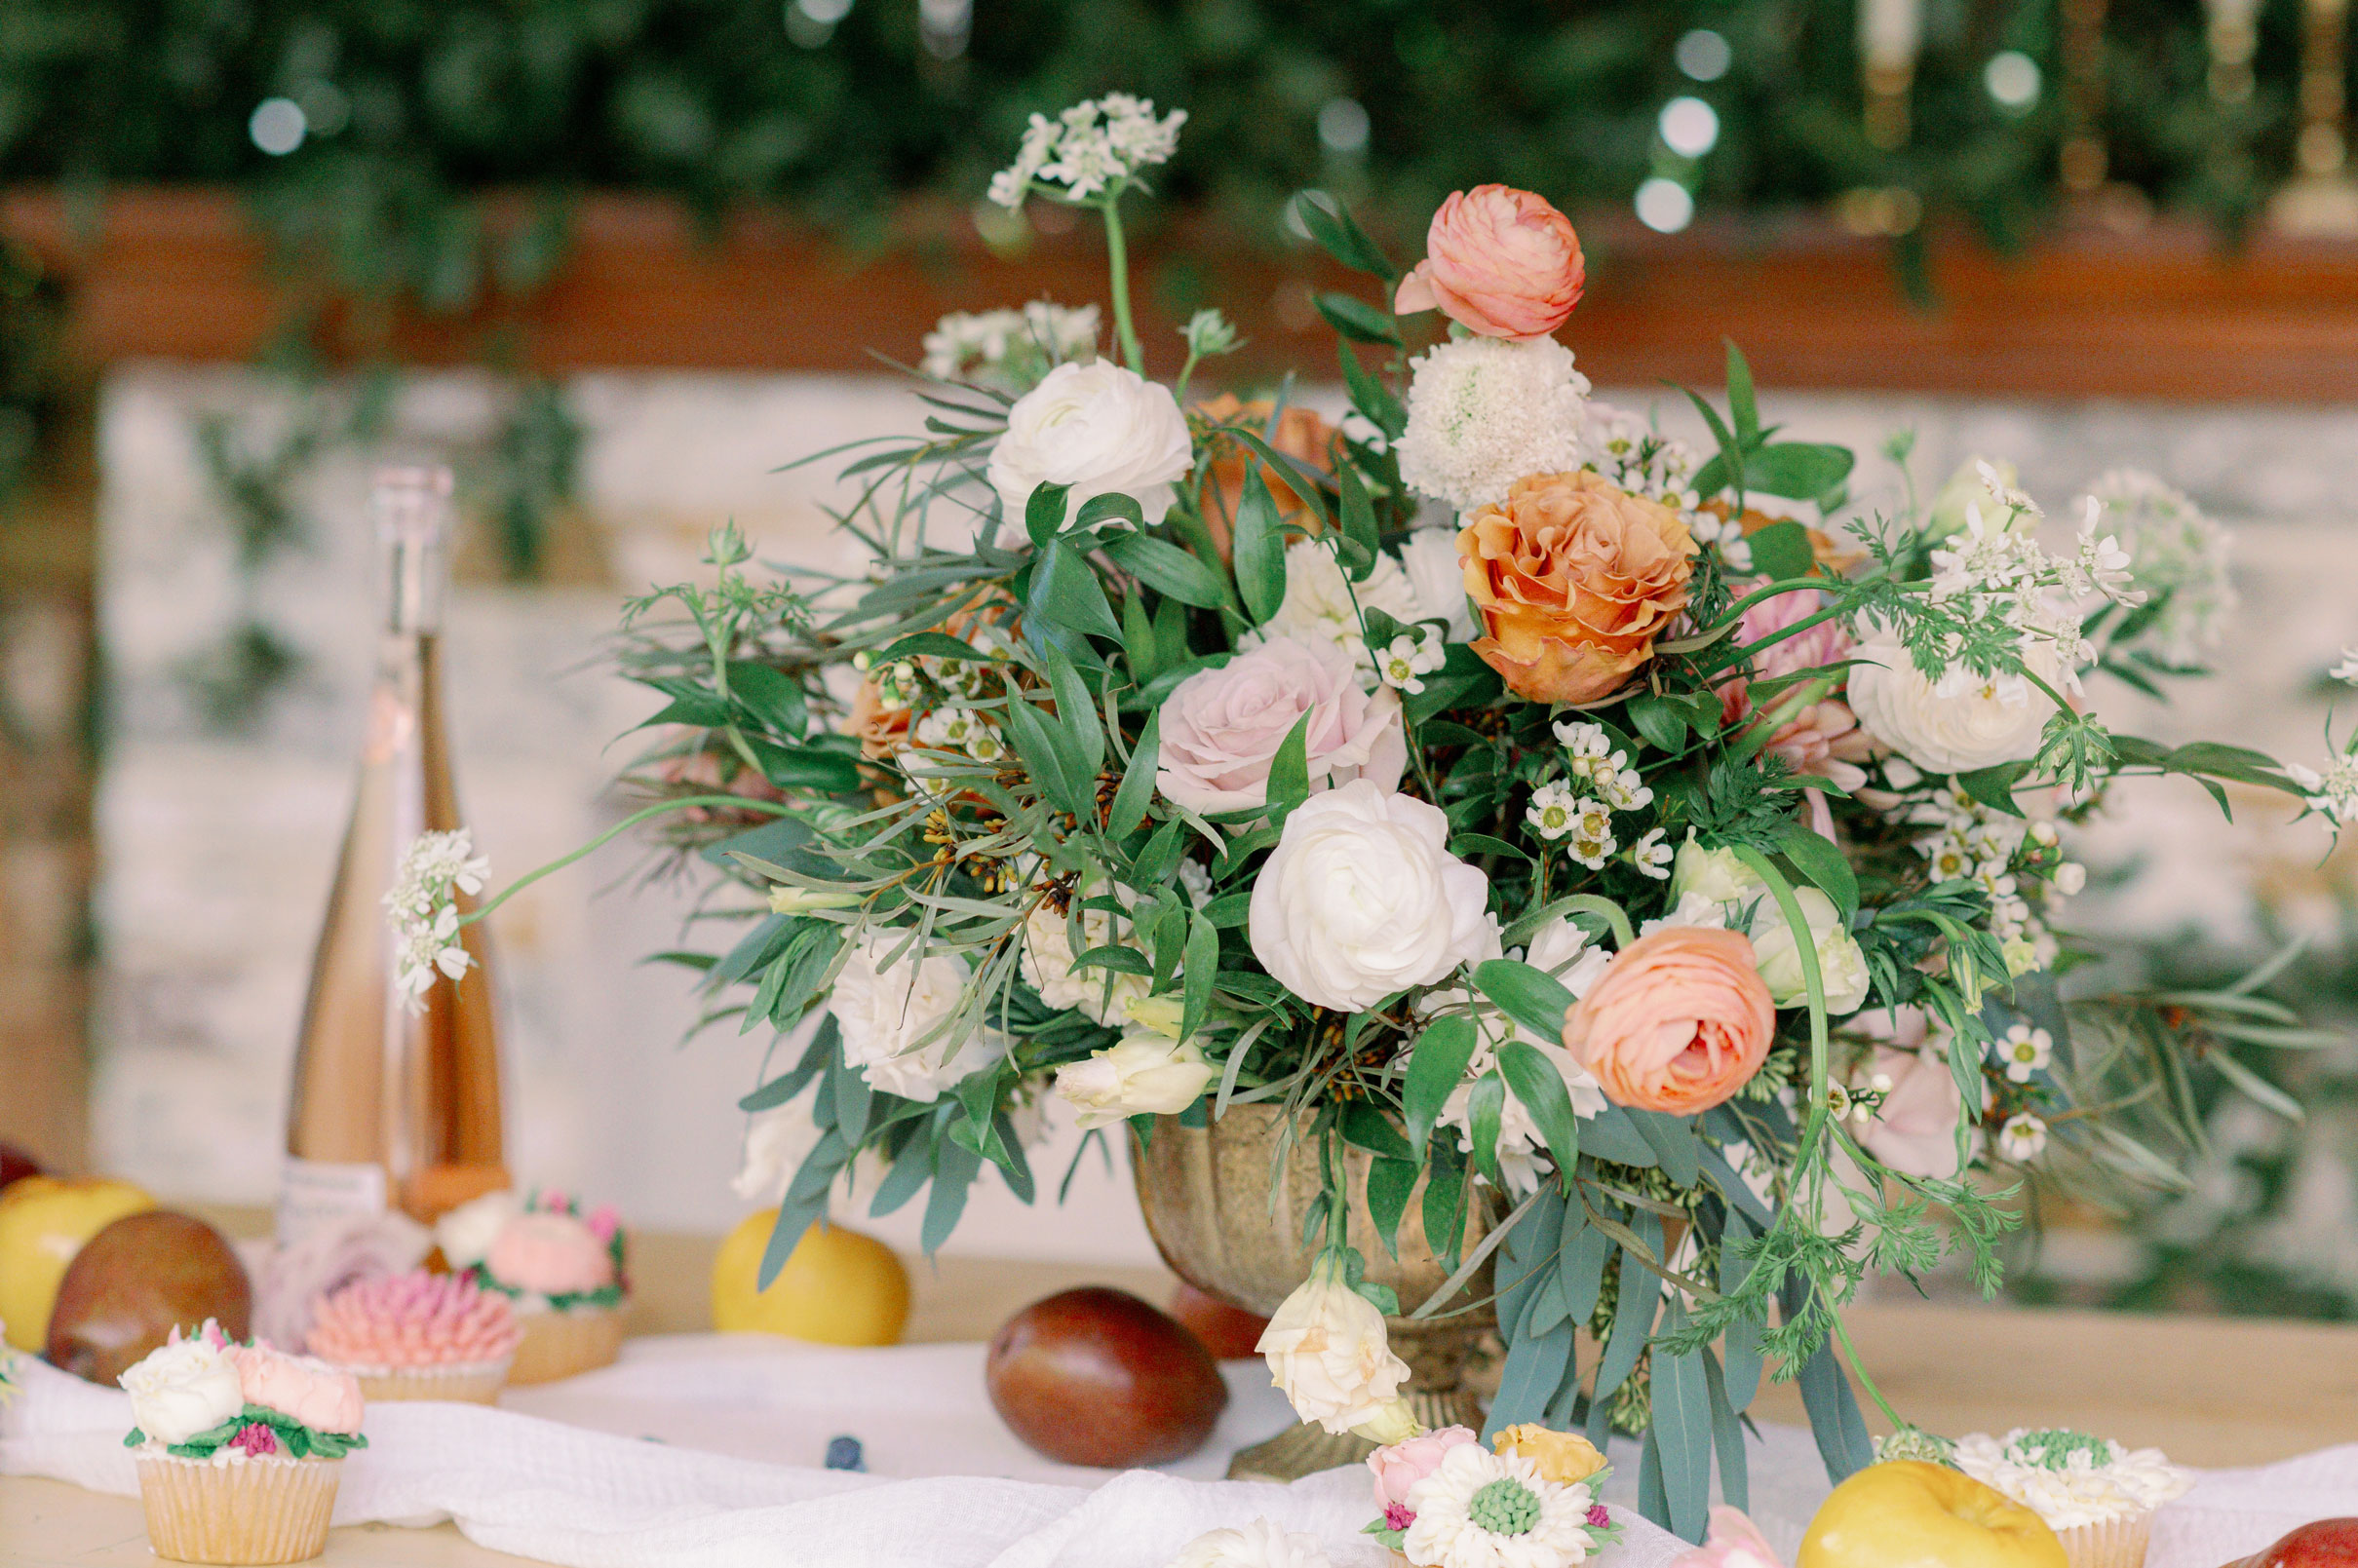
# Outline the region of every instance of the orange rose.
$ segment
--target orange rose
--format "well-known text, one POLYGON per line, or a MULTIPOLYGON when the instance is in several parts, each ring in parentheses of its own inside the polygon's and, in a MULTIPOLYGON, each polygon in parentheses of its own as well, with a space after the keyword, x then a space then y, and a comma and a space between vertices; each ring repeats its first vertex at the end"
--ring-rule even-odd
POLYGON ((1480 611, 1487 635, 1471 645, 1516 694, 1535 702, 1589 703, 1608 695, 1651 656, 1654 637, 1686 605, 1695 545, 1676 513, 1659 503, 1626 493, 1591 471, 1530 476, 1515 482, 1504 501, 1472 513, 1457 542, 1467 592, 1480 611))
POLYGON ((1724 1101, 1757 1073, 1770 1049, 1775 1012, 1768 988, 1758 973, 1752 942, 1742 933, 1698 927, 1669 927, 1628 944, 1567 1014, 1564 1042, 1616 1104, 1679 1115, 1693 1115, 1724 1101))
MULTIPOLYGON (((1318 474, 1333 474, 1335 428, 1310 407, 1290 403, 1280 412, 1272 400, 1241 401, 1229 392, 1195 406, 1197 415, 1219 426, 1241 426, 1267 440, 1273 448, 1318 474), (1273 410, 1277 413, 1274 430, 1269 428, 1273 410)), ((1279 510, 1282 520, 1305 510, 1303 501, 1278 471, 1232 438, 1217 441, 1214 456, 1207 465, 1200 494, 1201 515, 1224 561, 1230 558, 1233 518, 1242 499, 1249 466, 1257 468, 1279 510)), ((1315 530, 1316 514, 1295 518, 1315 530)))

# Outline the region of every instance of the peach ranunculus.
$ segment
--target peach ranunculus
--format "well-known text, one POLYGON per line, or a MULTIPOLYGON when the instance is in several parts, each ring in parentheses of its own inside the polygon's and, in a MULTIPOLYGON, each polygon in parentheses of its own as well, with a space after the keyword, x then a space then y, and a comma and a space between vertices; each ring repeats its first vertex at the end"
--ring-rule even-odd
POLYGON ((1743 933, 1699 927, 1668 927, 1628 944, 1567 1013, 1564 1043, 1597 1079, 1606 1097, 1624 1106, 1682 1115, 1696 1114, 1727 1099, 1757 1073, 1770 1051, 1776 1013, 1768 988, 1758 972, 1753 944, 1743 933))
POLYGON ((888 708, 876 680, 864 675, 855 692, 842 729, 859 740, 864 756, 871 760, 882 760, 907 747, 914 710, 906 704, 888 708))
POLYGON ((1471 645, 1516 694, 1531 701, 1581 704, 1606 697, 1651 656, 1655 636, 1685 607, 1696 546, 1676 512, 1652 500, 1628 494, 1590 470, 1522 478, 1503 501, 1473 512, 1457 540, 1467 593, 1481 615, 1485 636, 1471 645))
POLYGON ((1396 294, 1396 309, 1405 314, 1437 308, 1478 335, 1515 340, 1547 336, 1563 325, 1582 294, 1586 269, 1577 235, 1566 215, 1536 194, 1492 183, 1449 196, 1430 222, 1426 257, 1403 280, 1396 294))
MULTIPOLYGON (((1281 472, 1233 438, 1215 438, 1200 488, 1200 513, 1223 561, 1230 559, 1234 518, 1241 502, 1249 470, 1257 469, 1284 519, 1292 519, 1316 532, 1318 520, 1281 472)), ((1320 474, 1333 474, 1337 429, 1312 408, 1290 402, 1281 411, 1271 400, 1239 401, 1233 394, 1224 393, 1196 406, 1195 415, 1218 427, 1241 427, 1263 439, 1280 453, 1320 474)))
POLYGON ((231 1346, 225 1354, 237 1369, 244 1402, 277 1412, 322 1433, 348 1434, 359 1432, 365 1403, 356 1378, 313 1358, 289 1356, 264 1345, 231 1346))

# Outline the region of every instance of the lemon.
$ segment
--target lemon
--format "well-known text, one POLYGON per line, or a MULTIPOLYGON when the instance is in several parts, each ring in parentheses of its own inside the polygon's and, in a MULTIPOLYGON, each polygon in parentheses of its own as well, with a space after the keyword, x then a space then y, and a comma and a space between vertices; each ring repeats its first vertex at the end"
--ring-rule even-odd
POLYGON ((909 1287, 906 1269, 891 1248, 871 1236, 823 1222, 807 1230, 767 1290, 755 1291, 759 1266, 778 1212, 774 1207, 749 1216, 723 1241, 715 1259, 712 1295, 715 1327, 722 1332, 759 1331, 814 1342, 851 1346, 879 1346, 899 1343, 908 1314, 909 1287))
POLYGON ((84 1243, 117 1218, 157 1206, 148 1193, 129 1183, 105 1178, 67 1179, 32 1174, 13 1182, 0 1197, 0 1322, 5 1324, 7 1345, 37 1354, 44 1346, 50 1318, 64 1272, 84 1243))
POLYGON ((2067 1568, 2068 1558, 2055 1534, 2036 1514, 1962 1472, 1917 1460, 1875 1464, 1850 1475, 1827 1499, 1808 1527, 1797 1559, 1797 1568, 2067 1568))

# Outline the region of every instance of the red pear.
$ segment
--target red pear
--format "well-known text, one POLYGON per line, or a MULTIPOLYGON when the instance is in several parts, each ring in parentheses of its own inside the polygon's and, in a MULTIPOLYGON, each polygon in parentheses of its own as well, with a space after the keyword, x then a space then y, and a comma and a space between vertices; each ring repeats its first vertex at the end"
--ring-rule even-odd
POLYGON ((49 1324, 45 1354, 52 1363, 95 1383, 107 1384, 167 1340, 173 1327, 190 1332, 211 1317, 235 1340, 250 1333, 251 1288, 247 1272, 229 1243, 211 1226, 191 1215, 166 1210, 151 1210, 121 1217, 97 1233, 76 1255, 62 1278, 49 1324))
POLYGON ((2309 1522, 2294 1530, 2259 1553, 2223 1568, 2358 1568, 2358 1517, 2339 1517, 2309 1522))
POLYGON ((22 1177, 42 1174, 42 1167, 31 1156, 15 1144, 0 1141, 0 1190, 22 1177))
POLYGON ((986 1387, 994 1408, 1018 1437, 1042 1455, 1071 1465, 1124 1469, 1167 1463, 1189 1455, 1207 1439, 1227 1400, 1227 1390, 1205 1345, 1179 1322, 1133 1294, 1105 1287, 1083 1287, 1050 1296, 1017 1313, 993 1337, 986 1361, 986 1387))

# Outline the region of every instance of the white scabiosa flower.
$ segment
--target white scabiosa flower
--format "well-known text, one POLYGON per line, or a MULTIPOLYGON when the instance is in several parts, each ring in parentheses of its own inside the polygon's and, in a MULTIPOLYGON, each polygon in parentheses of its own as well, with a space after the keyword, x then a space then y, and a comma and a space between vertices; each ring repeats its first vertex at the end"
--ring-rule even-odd
POLYGON ((1113 1125, 1135 1115, 1177 1115, 1200 1098, 1218 1072, 1192 1042, 1179 1043, 1150 1030, 1133 1030, 1115 1045, 1057 1070, 1056 1092, 1079 1112, 1076 1124, 1082 1130, 1113 1125))
POLYGON ((2339 824, 2358 818, 2358 757, 2343 755, 2330 758, 2322 771, 2300 764, 2285 764, 2284 773, 2301 789, 2308 807, 2339 824))
POLYGON ((1069 512, 1101 494, 1123 493, 1138 501, 1147 525, 1162 522, 1194 462, 1193 442, 1183 415, 1170 390, 1107 360, 1059 365, 1009 408, 1007 429, 992 449, 986 475, 1003 508, 997 541, 1002 548, 1018 549, 1029 544, 1024 516, 1032 491, 1044 483, 1066 485, 1069 512))
POLYGON ((1282 1302, 1256 1346, 1270 1367, 1273 1385, 1284 1393, 1298 1416, 1337 1434, 1389 1416, 1410 1369, 1390 1349, 1382 1314, 1348 1283, 1339 1261, 1334 1253, 1322 1253, 1308 1279, 1282 1302))
POLYGON ((1493 1454, 1476 1442, 1449 1448, 1434 1472, 1410 1489, 1408 1508, 1415 1514, 1402 1541, 1404 1553, 1411 1563, 1441 1564, 1450 1568, 1551 1568, 1585 1561, 1596 1544, 1589 1532, 1589 1512, 1595 1498, 1587 1484, 1562 1485, 1544 1478, 1531 1461, 1515 1454, 1493 1454))
POLYGON ((2047 1126, 2038 1116, 2028 1112, 2020 1112, 2010 1117, 2001 1125, 1997 1137, 1998 1150, 2006 1160, 2016 1163, 2026 1163, 2035 1158, 2043 1151, 2048 1139, 2047 1126))
POLYGON ((952 952, 925 953, 906 930, 888 928, 867 931, 855 941, 835 982, 831 1006, 840 1029, 844 1063, 863 1069, 871 1088, 911 1100, 933 1102, 947 1089, 1005 1051, 1005 1040, 983 1030, 968 1038, 944 1025, 954 1016, 971 973, 966 959, 952 952))
POLYGON ((1587 379, 1575 369, 1572 353, 1551 338, 1515 341, 1479 336, 1439 344, 1412 362, 1413 376, 1408 397, 1408 424, 1398 446, 1402 479, 1412 488, 1465 512, 1504 498, 1514 481, 1530 475, 1571 471, 1579 466, 1587 379))
POLYGON ((1286 1531, 1265 1517, 1257 1517, 1242 1527, 1215 1529, 1193 1539, 1167 1568, 1332 1568, 1331 1561, 1314 1535, 1286 1531))

